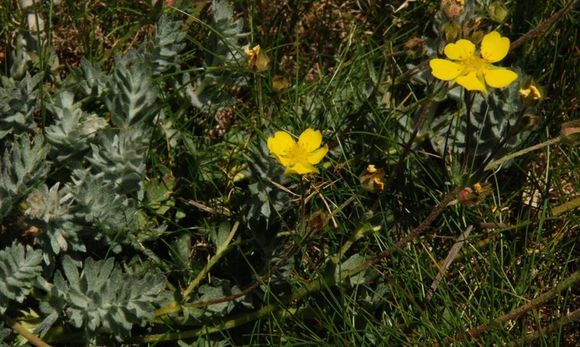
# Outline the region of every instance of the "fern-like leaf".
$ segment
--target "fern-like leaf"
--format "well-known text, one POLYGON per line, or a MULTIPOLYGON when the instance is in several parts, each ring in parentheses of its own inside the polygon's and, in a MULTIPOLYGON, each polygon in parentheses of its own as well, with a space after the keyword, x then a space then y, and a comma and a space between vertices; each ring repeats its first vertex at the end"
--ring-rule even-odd
POLYGON ((75 218, 80 218, 86 225, 95 227, 99 233, 93 236, 97 239, 106 238, 113 246, 118 238, 117 231, 129 229, 135 221, 135 204, 134 200, 126 197, 115 192, 114 186, 111 182, 104 179, 102 175, 94 175, 82 170, 74 170, 72 178, 73 183, 66 186, 75 201, 75 218))
POLYGON ((139 64, 135 62, 131 64, 131 58, 118 59, 115 71, 109 87, 109 93, 105 100, 107 107, 111 113, 113 125, 118 128, 125 129, 138 124, 143 126, 143 122, 150 121, 157 111, 155 104, 157 96, 157 93, 153 86, 148 72, 139 64))
POLYGON ((185 46, 184 40, 186 35, 182 30, 182 21, 174 21, 165 16, 162 16, 157 23, 155 36, 151 51, 147 56, 145 61, 151 64, 152 75, 157 76, 169 70, 177 65, 177 60, 178 54, 185 46))
POLYGON ((42 231, 34 241, 40 242, 44 250, 43 254, 46 263, 51 263, 51 254, 57 255, 62 251, 70 249, 77 251, 86 251, 86 247, 80 238, 80 233, 84 226, 77 224, 74 213, 71 211, 73 200, 71 195, 59 189, 59 183, 57 183, 49 189, 46 185, 43 185, 29 194, 26 202, 28 207, 25 212, 27 222, 38 227, 42 231))
POLYGON ((26 298, 36 281, 42 270, 40 264, 42 260, 42 252, 39 250, 34 250, 28 246, 26 248, 20 244, 14 243, 13 245, 0 251, 0 313, 4 313, 6 310, 10 301, 16 301, 21 303, 26 298))
POLYGON ((4 151, 1 162, 0 191, 0 221, 9 213, 15 203, 20 199, 26 196, 33 187, 33 183, 46 175, 48 169, 48 165, 45 160, 46 154, 42 136, 37 135, 32 144, 26 135, 22 137, 12 145, 12 148, 8 148, 4 151))
POLYGON ((89 257, 85 262, 83 268, 80 272, 76 262, 66 255, 63 260, 63 272, 57 272, 54 281, 55 285, 50 293, 56 298, 64 301, 64 310, 70 323, 78 328, 84 327, 89 335, 93 335, 97 330, 112 334, 117 337, 127 336, 134 325, 144 325, 148 319, 152 318, 155 307, 165 301, 166 297, 163 293, 165 286, 165 279, 160 274, 149 274, 139 277, 126 274, 116 267, 112 258, 106 260, 96 261, 89 257))
POLYGON ((37 87, 42 79, 42 75, 38 74, 32 77, 26 73, 24 78, 20 81, 4 77, 0 77, 0 140, 10 133, 20 133, 34 129, 33 113, 37 106, 37 87))

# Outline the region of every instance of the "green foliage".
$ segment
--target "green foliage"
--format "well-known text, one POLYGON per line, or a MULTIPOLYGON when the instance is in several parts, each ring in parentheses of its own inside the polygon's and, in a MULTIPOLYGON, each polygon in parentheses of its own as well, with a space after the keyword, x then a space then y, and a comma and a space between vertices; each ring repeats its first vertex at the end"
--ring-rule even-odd
MULTIPOLYGON (((103 7, 98 3, 54 2, 52 7, 30 7, 36 16, 52 19, 35 46, 10 30, 28 22, 14 2, 5 2, 9 11, 0 11, 0 180, 0 233, 4 250, 0 251, 0 312, 8 326, 17 321, 21 330, 8 337, 0 324, 0 344, 25 344, 23 328, 52 345, 189 345, 460 345, 466 329, 482 326, 488 329, 475 337, 483 344, 520 344, 522 338, 556 346, 568 330, 576 294, 569 289, 580 280, 577 268, 574 203, 576 148, 558 145, 559 121, 567 121, 574 108, 574 20, 563 16, 544 33, 524 37, 525 44, 512 50, 501 65, 517 71, 520 79, 505 89, 490 89, 488 94, 472 93, 433 78, 427 60, 444 55, 444 44, 465 37, 476 43, 498 24, 485 16, 487 1, 409 1, 397 8, 383 2, 337 1, 311 2, 175 1, 158 1, 150 7, 128 0, 120 0, 103 7), (306 128, 318 128, 329 151, 312 176, 288 175, 267 148, 267 138, 278 129, 297 135, 306 128), (271 63, 266 71, 254 71, 244 47, 259 45, 271 63), (487 163, 524 147, 542 151, 523 155, 494 171, 484 168, 487 163), (527 304, 534 298, 544 300, 511 321, 509 328, 491 321, 527 304), (523 97, 533 78, 545 98, 523 97), (55 52, 65 65, 55 66, 55 52), (531 146, 550 138, 547 145, 531 146)), ((539 27, 562 3, 550 0, 541 14, 523 21, 539 27)), ((528 29, 515 30, 508 15, 499 30, 513 41, 528 29)), ((522 0, 505 6, 520 7, 522 0)))
POLYGON ((131 57, 118 58, 116 67, 112 77, 109 81, 109 93, 105 99, 105 103, 112 117, 111 119, 114 126, 122 130, 137 126, 137 124, 143 125, 148 123, 157 111, 156 104, 157 93, 151 82, 151 78, 148 72, 144 69, 142 65, 132 61, 131 57))
POLYGON ((55 309, 63 313, 68 321, 77 328, 84 328, 91 337, 96 332, 111 334, 117 337, 127 336, 133 325, 144 325, 148 319, 152 318, 155 307, 165 301, 166 297, 163 293, 165 286, 165 280, 162 276, 150 273, 143 276, 128 275, 116 267, 112 258, 99 261, 88 258, 81 267, 72 258, 65 256, 62 263, 62 271, 57 271, 54 278, 54 285, 50 293, 55 304, 55 309))
POLYGON ((38 92, 37 88, 43 77, 42 73, 32 76, 27 73, 22 80, 15 80, 4 76, 0 76, 0 140, 11 133, 19 133, 32 131, 34 126, 33 114, 36 109, 38 92))
POLYGON ((151 66, 153 76, 158 76, 178 66, 179 53, 182 51, 185 46, 184 40, 186 35, 181 29, 183 24, 181 21, 175 21, 168 18, 169 17, 162 16, 157 23, 155 35, 151 50, 148 51, 144 60, 150 64, 151 66))
POLYGON ((1 163, 2 167, 0 179, 0 220, 7 216, 16 203, 27 194, 40 179, 44 178, 49 168, 48 164, 45 160, 46 154, 46 149, 41 135, 37 135, 31 142, 25 134, 13 143, 12 148, 6 148, 3 154, 1 163))
POLYGON ((74 104, 74 94, 68 91, 65 91, 58 95, 55 102, 46 106, 55 116, 55 123, 45 129, 45 135, 48 142, 53 146, 51 149, 51 156, 56 158, 57 161, 71 164, 67 160, 80 154, 88 149, 90 144, 94 140, 96 133, 107 125, 106 120, 94 114, 89 114, 83 111, 79 106, 74 104))
POLYGON ((245 84, 245 78, 231 69, 239 68, 242 61, 242 51, 239 41, 248 35, 243 30, 243 20, 234 18, 233 7, 226 0, 213 0, 211 5, 212 21, 209 25, 211 31, 205 46, 207 51, 204 63, 205 70, 197 79, 194 87, 189 86, 186 90, 187 95, 194 106, 204 111, 215 110, 220 107, 231 103, 232 99, 227 90, 234 86, 241 86, 245 84))
POLYGON ((63 189, 59 189, 60 183, 56 183, 50 189, 44 184, 30 193, 26 201, 27 209, 23 212, 29 223, 38 227, 43 231, 37 240, 44 249, 43 255, 47 264, 51 262, 51 254, 58 254, 69 249, 76 251, 86 251, 86 247, 79 237, 84 225, 78 223, 73 211, 73 202, 63 189))
POLYGON ((30 292, 42 270, 41 264, 42 260, 42 252, 39 250, 33 250, 31 247, 16 243, 0 251, 0 313, 4 313, 9 306, 10 301, 23 302, 30 292))
POLYGON ((250 165, 250 169, 247 173, 249 182, 247 192, 249 196, 249 202, 247 211, 245 215, 245 219, 251 228, 258 231, 268 227, 272 220, 276 220, 276 217, 287 207, 288 199, 288 194, 274 187, 273 182, 284 184, 289 182, 288 178, 283 176, 284 169, 279 165, 269 158, 265 144, 261 144, 253 148, 248 159, 250 165))
MULTIPOLYGON (((469 133, 466 118, 460 115, 465 111, 465 104, 458 111, 445 113, 433 119, 432 123, 426 126, 432 146, 441 155, 449 151, 458 158, 462 157, 466 150, 467 137, 470 137, 469 142, 470 146, 467 150, 472 161, 478 165, 493 159, 498 159, 509 151, 521 145, 530 133, 530 129, 526 129, 523 114, 524 106, 517 91, 522 87, 524 78, 520 77, 519 81, 514 83, 500 92, 496 93, 490 93, 487 97, 478 93, 471 96, 469 133)), ((461 104, 460 88, 453 88, 448 94, 451 99, 461 104)))

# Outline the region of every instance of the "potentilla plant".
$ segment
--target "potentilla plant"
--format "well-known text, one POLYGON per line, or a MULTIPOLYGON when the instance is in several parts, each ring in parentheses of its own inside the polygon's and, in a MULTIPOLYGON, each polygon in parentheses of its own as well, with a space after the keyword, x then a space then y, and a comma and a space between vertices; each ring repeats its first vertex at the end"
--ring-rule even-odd
POLYGON ((285 174, 288 175, 296 174, 300 175, 300 187, 301 191, 300 208, 300 230, 304 231, 305 221, 305 202, 306 190, 304 186, 304 175, 314 174, 319 172, 315 165, 319 164, 328 152, 328 145, 322 146, 322 133, 318 130, 308 128, 302 132, 297 141, 288 133, 284 131, 277 131, 273 136, 268 138, 267 145, 271 155, 285 168, 285 174))
MULTIPOLYGON (((437 24, 436 30, 441 40, 432 40, 427 51, 429 69, 416 80, 425 84, 426 93, 432 95, 431 103, 445 105, 443 109, 433 106, 429 114, 420 125, 420 134, 427 135, 432 146, 446 161, 447 167, 455 184, 465 184, 477 181, 486 164, 499 158, 522 143, 531 133, 531 127, 527 116, 539 99, 533 97, 540 94, 532 79, 517 67, 500 66, 504 62, 510 51, 510 39, 497 30, 490 28, 486 31, 482 24, 487 19, 475 16, 476 4, 470 0, 460 4, 453 1, 455 11, 449 14, 449 1, 443 1, 441 11, 436 17, 437 24), (536 94, 530 85, 535 86, 536 94)), ((405 116, 402 122, 408 127, 410 123, 405 116)))

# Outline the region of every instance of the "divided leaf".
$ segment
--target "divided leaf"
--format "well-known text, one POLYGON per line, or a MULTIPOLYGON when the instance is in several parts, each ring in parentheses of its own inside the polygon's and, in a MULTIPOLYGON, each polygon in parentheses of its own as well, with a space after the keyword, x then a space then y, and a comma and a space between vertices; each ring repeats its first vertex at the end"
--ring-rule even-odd
POLYGON ((112 258, 96 261, 91 258, 86 260, 80 272, 79 267, 72 258, 65 256, 63 260, 63 272, 58 271, 55 277, 55 285, 52 291, 55 301, 61 300, 65 301, 64 310, 70 323, 79 328, 83 327, 90 333, 101 331, 120 337, 128 335, 134 324, 142 326, 152 317, 155 307, 163 303, 167 299, 164 294, 165 282, 164 277, 158 274, 147 274, 143 276, 129 275, 124 273, 116 266, 112 258))
POLYGON ((23 136, 18 140, 13 143, 11 148, 8 148, 4 151, 1 162, 0 191, 0 221, 7 216, 13 206, 31 190, 34 183, 44 177, 48 171, 48 165, 45 160, 46 154, 42 135, 37 135, 31 143, 27 136, 23 136))
POLYGON ((13 245, 0 251, 0 313, 4 313, 8 306, 9 301, 23 302, 31 290, 42 270, 40 264, 42 260, 42 252, 39 250, 34 250, 29 246, 24 246, 15 242, 13 245))

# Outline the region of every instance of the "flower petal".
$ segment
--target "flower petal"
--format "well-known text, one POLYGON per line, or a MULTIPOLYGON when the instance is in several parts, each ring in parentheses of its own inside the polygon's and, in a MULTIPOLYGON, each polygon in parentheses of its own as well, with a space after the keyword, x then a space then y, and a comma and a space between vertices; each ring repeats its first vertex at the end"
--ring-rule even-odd
POLYGON ((503 59, 507 54, 509 50, 510 45, 510 41, 507 37, 502 37, 498 32, 494 31, 484 36, 481 46, 481 56, 486 60, 491 63, 497 62, 503 59))
POLYGON ((444 59, 431 59, 429 63, 432 71, 432 75, 437 78, 441 80, 448 81, 457 78, 463 69, 463 65, 444 59))
POLYGON ((319 163, 324 157, 327 154, 328 150, 328 146, 326 145, 308 154, 308 161, 309 163, 314 165, 319 163))
POLYGON ((320 131, 308 128, 301 134, 298 140, 298 143, 302 148, 308 152, 312 152, 319 148, 322 142, 322 135, 320 131))
POLYGON ((461 76, 456 79, 455 81, 462 86, 468 90, 473 91, 473 90, 478 91, 485 91, 486 89, 484 82, 479 78, 475 72, 471 72, 466 75, 461 76))
POLYGON ((455 43, 451 43, 446 45, 444 49, 444 53, 449 59, 458 60, 464 60, 474 55, 475 51, 475 45, 468 40, 460 39, 455 43))
POLYGON ((294 173, 299 174, 318 173, 318 171, 313 165, 306 163, 296 163, 296 164, 292 166, 287 168, 286 173, 286 174, 290 174, 294 173))
POLYGON ((502 68, 490 68, 488 69, 484 69, 483 72, 485 79, 486 83, 490 86, 494 88, 501 88, 506 86, 510 84, 517 79, 518 75, 514 72, 510 70, 502 68))
POLYGON ((277 131, 273 137, 269 137, 267 141, 268 148, 270 151, 282 165, 286 166, 289 165, 289 159, 287 158, 288 152, 296 146, 296 143, 290 134, 282 131, 277 131))

